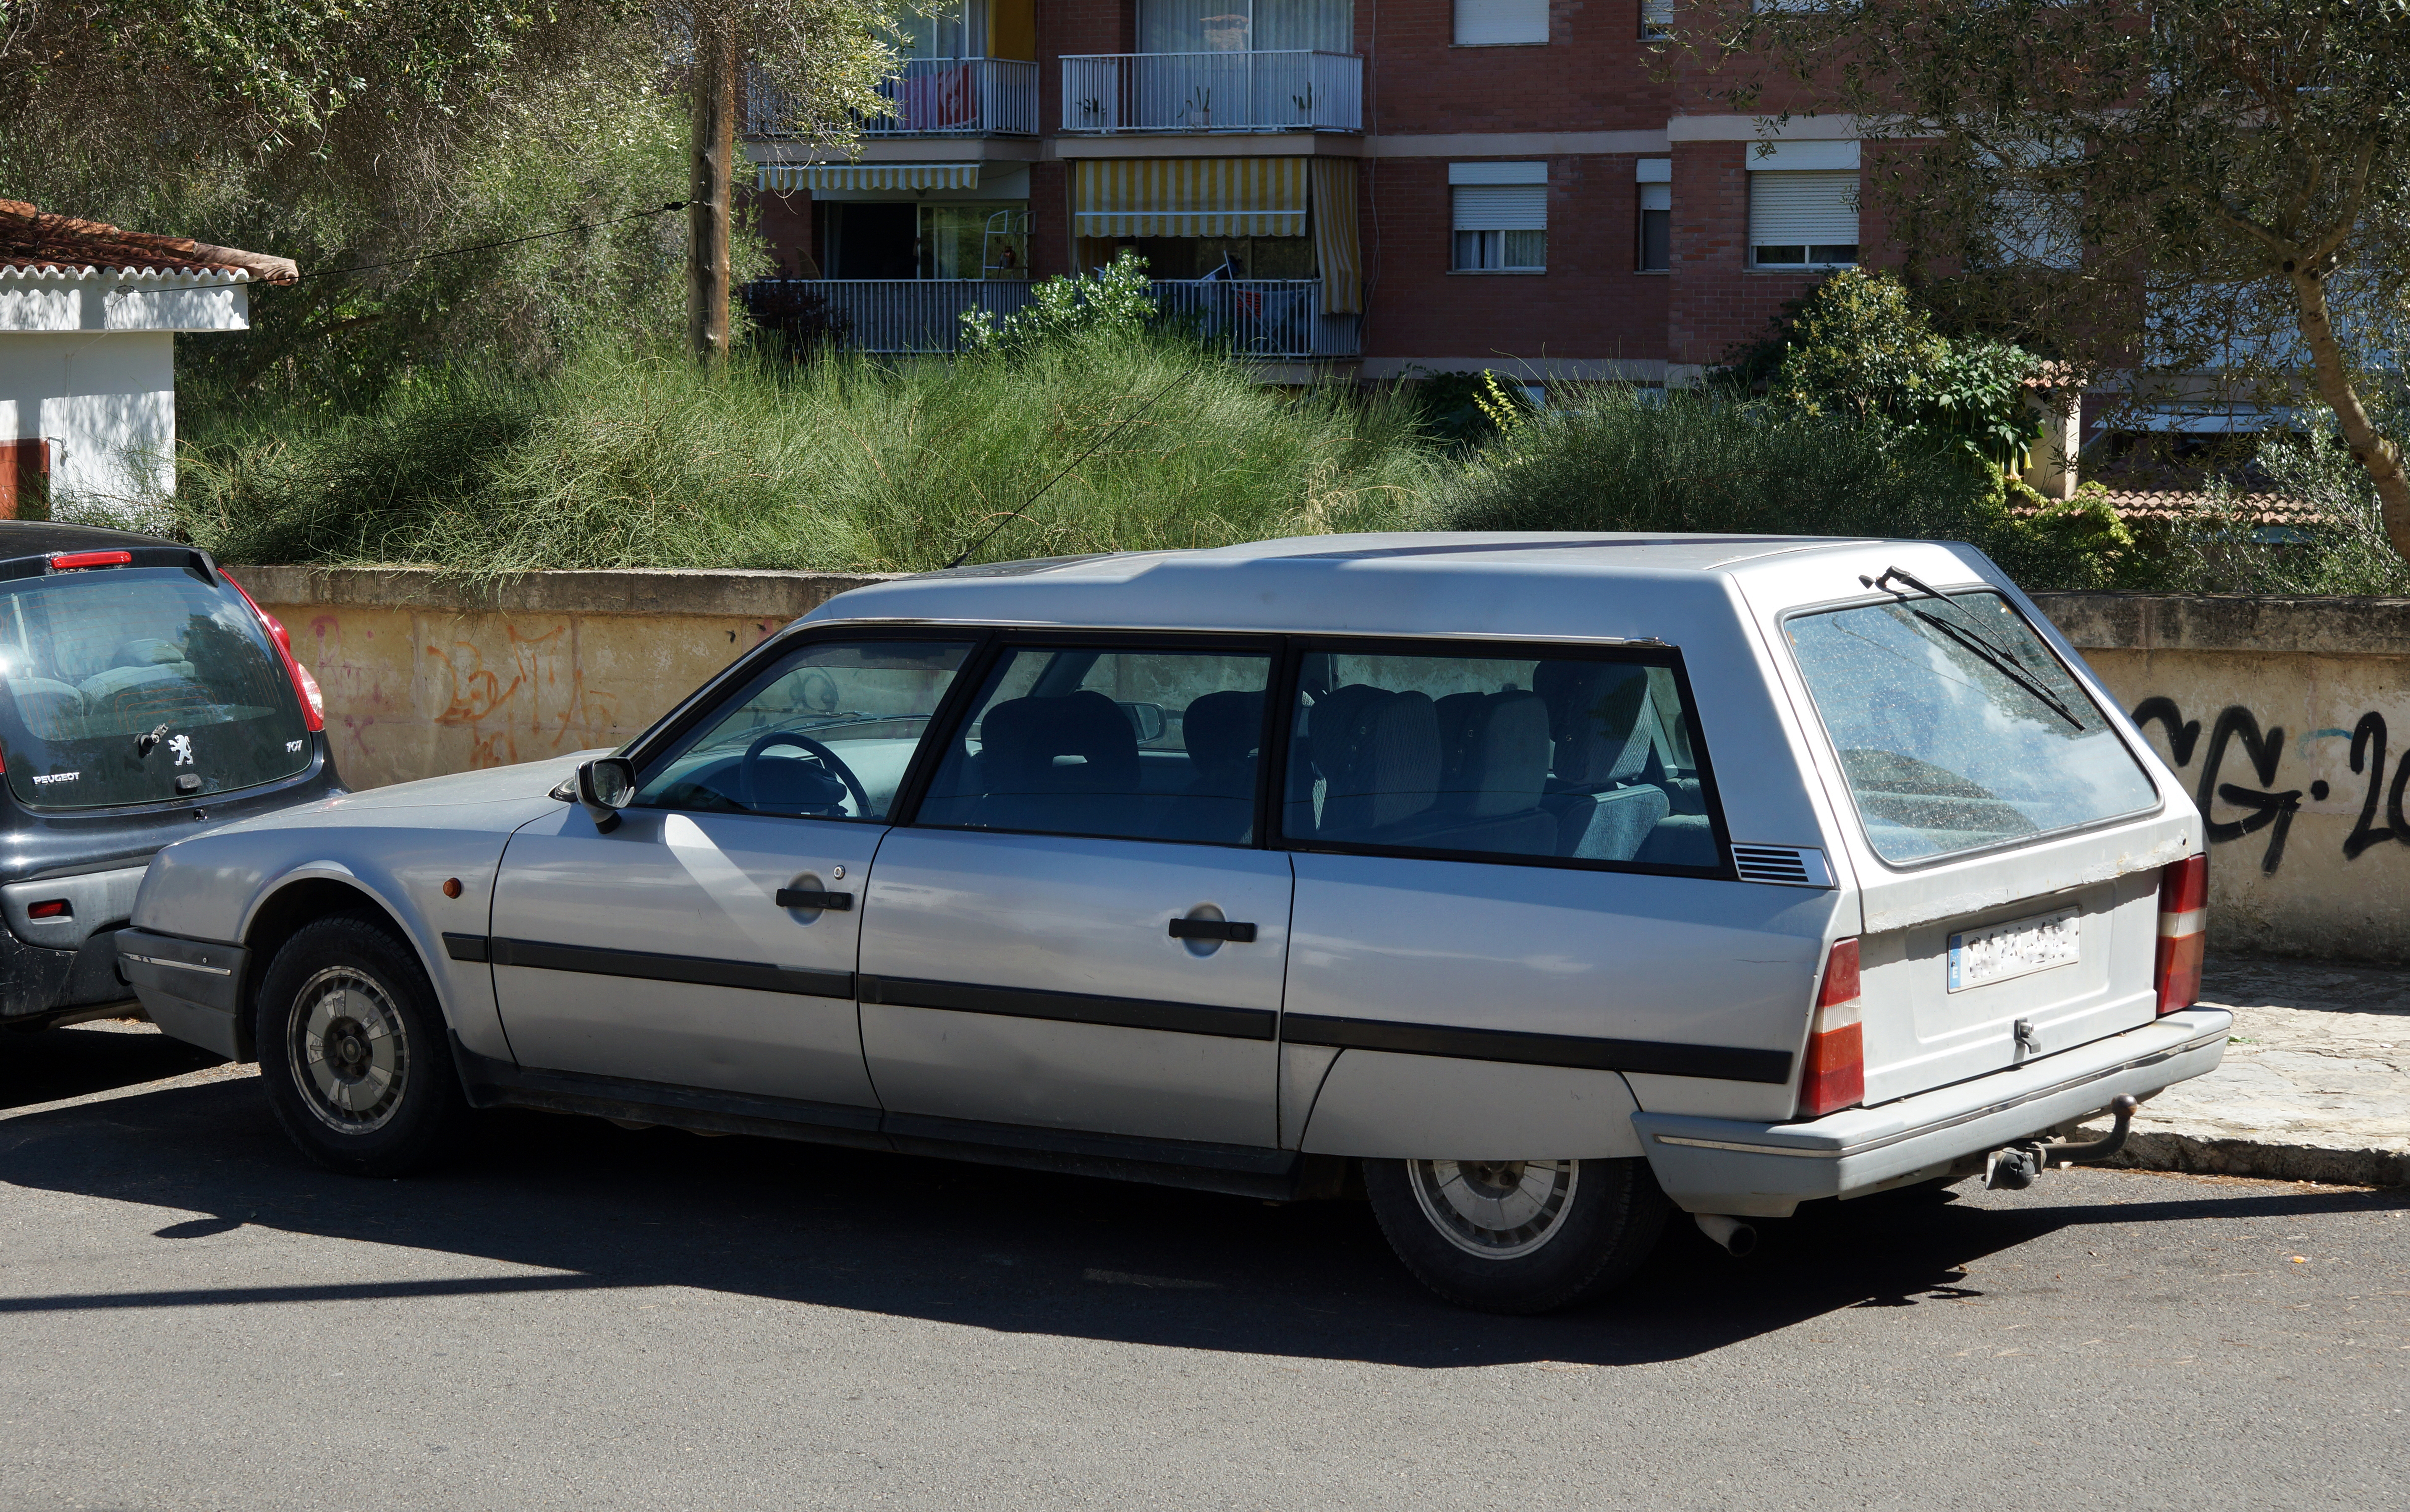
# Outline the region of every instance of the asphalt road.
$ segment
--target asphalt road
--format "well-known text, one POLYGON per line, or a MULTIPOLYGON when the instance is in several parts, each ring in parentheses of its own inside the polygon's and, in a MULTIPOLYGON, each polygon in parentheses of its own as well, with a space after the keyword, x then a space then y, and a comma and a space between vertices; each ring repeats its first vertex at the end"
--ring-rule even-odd
POLYGON ((398 1183, 341 1180, 307 1166, 272 1127, 250 1076, 147 1032, 86 1026, 0 1044, 0 1507, 2401 1507, 2410 1461, 2410 1194, 2110 1172, 2054 1173, 2031 1192, 1823 1205, 1735 1261, 1683 1228, 1627 1294, 1571 1316, 1505 1321, 1445 1309, 1402 1275, 1360 1204, 1290 1206, 530 1114, 495 1117, 479 1154, 444 1174, 398 1183))

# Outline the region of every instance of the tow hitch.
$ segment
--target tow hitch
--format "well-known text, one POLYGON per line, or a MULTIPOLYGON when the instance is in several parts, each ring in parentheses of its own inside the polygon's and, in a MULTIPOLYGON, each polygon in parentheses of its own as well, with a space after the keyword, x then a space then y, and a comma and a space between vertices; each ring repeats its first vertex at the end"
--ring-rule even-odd
POLYGON ((2049 1169, 2108 1159, 2118 1154, 2126 1143, 2139 1098, 2123 1094, 2111 1101, 2109 1110, 2113 1115, 2113 1127, 2104 1138, 2089 1141, 2050 1144, 2032 1140, 1989 1152, 1985 1166, 1985 1188, 2019 1190, 2030 1187, 2040 1173, 2049 1169))

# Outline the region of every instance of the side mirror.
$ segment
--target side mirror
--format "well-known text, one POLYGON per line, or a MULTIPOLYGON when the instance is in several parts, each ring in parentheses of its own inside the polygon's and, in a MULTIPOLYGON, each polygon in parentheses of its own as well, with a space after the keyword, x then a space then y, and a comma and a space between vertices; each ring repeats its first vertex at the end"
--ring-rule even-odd
POLYGON ((605 757, 581 763, 575 776, 577 800, 593 818, 598 831, 607 834, 620 822, 620 811, 634 798, 636 786, 632 763, 624 758, 605 757))
POLYGON ((1140 702, 1123 702, 1119 705, 1132 723, 1138 742, 1142 745, 1160 738, 1168 726, 1168 716, 1161 705, 1140 702))

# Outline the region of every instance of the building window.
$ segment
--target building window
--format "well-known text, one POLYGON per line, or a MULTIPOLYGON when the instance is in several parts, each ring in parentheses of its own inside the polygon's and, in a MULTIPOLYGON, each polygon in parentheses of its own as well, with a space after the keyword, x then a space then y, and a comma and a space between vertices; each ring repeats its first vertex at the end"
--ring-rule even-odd
POLYGON ((1671 36, 1674 27, 1674 0, 1640 0, 1640 36, 1646 40, 1658 40, 1671 36))
POLYGON ((1670 269, 1671 186, 1669 182, 1644 182, 1639 185, 1639 224, 1638 269, 1644 271, 1666 271, 1670 269))
POLYGON ((1454 0, 1454 42, 1460 46, 1476 46, 1546 44, 1548 39, 1548 0, 1454 0))
POLYGON ((1828 170, 1756 170, 1749 171, 1749 265, 1775 270, 1800 270, 1853 266, 1858 260, 1859 174, 1855 168, 1828 170))
POLYGON ((1546 163, 1477 163, 1450 165, 1449 177, 1452 196, 1453 268, 1460 271, 1532 271, 1545 269, 1547 184, 1546 163))

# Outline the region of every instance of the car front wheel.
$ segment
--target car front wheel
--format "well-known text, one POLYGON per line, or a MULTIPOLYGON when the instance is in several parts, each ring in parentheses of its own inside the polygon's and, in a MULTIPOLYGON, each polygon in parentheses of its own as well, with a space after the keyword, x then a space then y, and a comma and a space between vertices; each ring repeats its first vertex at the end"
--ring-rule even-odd
POLYGON ((1363 1176, 1376 1217, 1393 1250, 1412 1273, 1438 1295, 1462 1306, 1496 1313, 1536 1315, 1595 1298, 1627 1278, 1648 1257, 1662 1230, 1669 1206, 1643 1159, 1461 1161, 1435 1160, 1365 1160, 1363 1176))
POLYGON ((274 956, 264 977, 257 1005, 256 1042, 262 1079, 277 1120, 295 1143, 323 1167, 348 1174, 399 1177, 441 1155, 469 1112, 449 1054, 430 981, 414 955, 388 928, 365 919, 339 915, 316 921, 298 930, 274 956))

